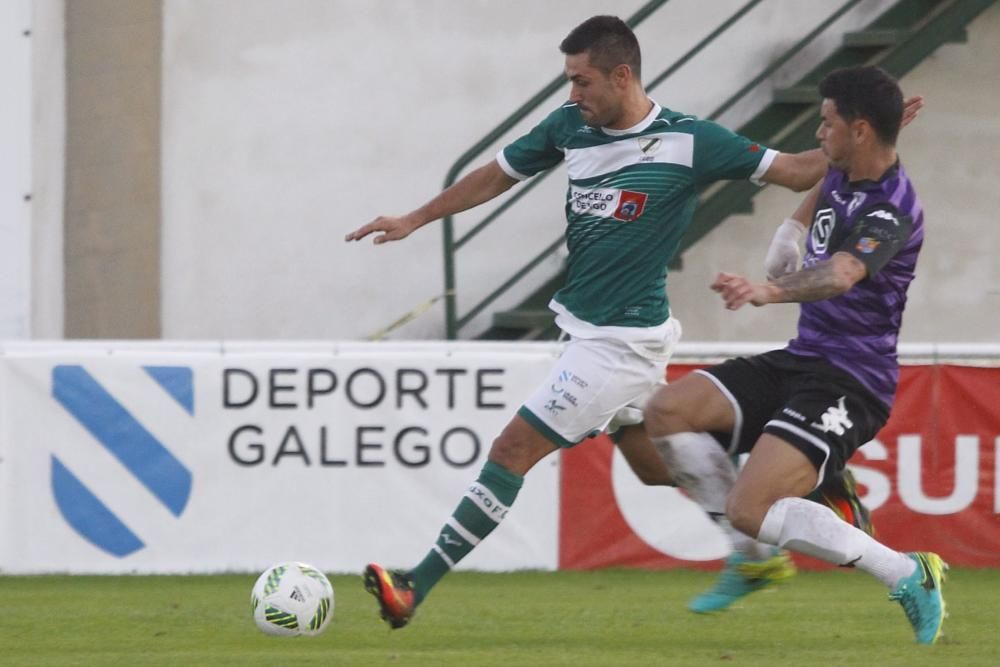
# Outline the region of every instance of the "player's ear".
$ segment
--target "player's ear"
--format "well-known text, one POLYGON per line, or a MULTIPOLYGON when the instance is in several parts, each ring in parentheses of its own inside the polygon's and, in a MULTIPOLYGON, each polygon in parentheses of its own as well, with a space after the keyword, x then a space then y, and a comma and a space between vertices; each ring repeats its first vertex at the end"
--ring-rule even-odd
POLYGON ((859 145, 864 143, 874 137, 874 130, 868 121, 861 119, 856 119, 850 123, 850 129, 854 144, 859 145))
POLYGON ((621 86, 627 85, 633 77, 633 73, 630 66, 626 64, 619 64, 611 70, 611 79, 617 84, 621 86))

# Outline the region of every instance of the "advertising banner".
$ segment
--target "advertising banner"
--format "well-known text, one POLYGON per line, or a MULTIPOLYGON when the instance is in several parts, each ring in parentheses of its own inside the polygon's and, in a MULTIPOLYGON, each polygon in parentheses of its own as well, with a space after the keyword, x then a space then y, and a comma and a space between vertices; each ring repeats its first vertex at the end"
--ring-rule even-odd
MULTIPOLYGON (((303 560, 330 572, 359 572, 369 560, 400 568, 419 562, 485 461, 492 440, 545 375, 560 348, 555 344, 454 343, 304 344, 158 343, 7 343, 0 359, 0 573, 145 573, 258 571, 279 560, 303 560)), ((897 549, 937 551, 953 565, 1000 567, 1000 368, 931 363, 904 366, 897 401, 888 425, 850 461, 882 541, 897 549)), ((460 564, 460 568, 486 570, 624 567, 716 567, 729 550, 728 540, 700 509, 677 489, 643 486, 608 439, 602 436, 545 459, 529 473, 514 508, 488 541, 460 564)), ((671 378, 698 366, 672 364, 671 378)))
MULTIPOLYGON (((0 570, 7 572, 197 572, 259 570, 279 560, 302 560, 328 571, 358 572, 371 560, 393 566, 412 566, 425 554, 467 487, 478 475, 494 437, 549 368, 556 346, 422 345, 228 346, 134 346, 107 350, 68 344, 47 349, 25 346, 22 353, 8 349, 3 359, 2 436, 0 448, 0 570)), ((555 568, 557 554, 558 456, 529 473, 519 500, 532 510, 512 513, 490 538, 490 548, 476 551, 460 566, 474 569, 555 568)))
MULTIPOLYGON (((852 458, 850 465, 861 485, 861 498, 872 511, 879 540, 899 550, 929 550, 938 552, 952 565, 1000 568, 1000 368, 928 364, 903 367, 896 403, 887 426, 852 458)), ((652 568, 703 567, 729 553, 729 544, 720 530, 680 490, 642 486, 606 437, 589 446, 564 452, 562 471, 562 515, 560 523, 560 568, 581 569, 621 566, 652 568)), ((670 377, 679 377, 697 366, 671 365, 670 377)), ((799 565, 819 568, 819 562, 800 558, 799 565)))

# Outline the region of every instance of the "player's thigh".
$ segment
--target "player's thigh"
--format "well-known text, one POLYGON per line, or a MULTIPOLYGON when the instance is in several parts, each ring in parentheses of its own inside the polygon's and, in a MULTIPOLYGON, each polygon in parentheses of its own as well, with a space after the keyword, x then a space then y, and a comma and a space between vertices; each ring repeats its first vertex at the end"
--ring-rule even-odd
POLYGON ((664 377, 665 361, 651 360, 637 353, 625 343, 606 339, 575 339, 568 344, 547 377, 531 396, 525 401, 518 414, 553 443, 561 447, 570 447, 604 430, 618 411, 649 392, 664 377))
POLYGON ((729 406, 726 424, 703 429, 711 432, 731 454, 746 453, 750 451, 774 413, 780 409, 789 392, 789 383, 787 375, 781 368, 781 350, 753 356, 735 358, 718 365, 695 371, 696 375, 713 384, 722 400, 729 406))
POLYGON ((735 416, 733 404, 721 388, 707 376, 696 372, 687 375, 660 388, 647 404, 645 412, 646 427, 652 436, 662 436, 685 432, 720 431, 728 432, 733 428, 735 416))
POLYGON ((828 372, 812 372, 798 376, 792 383, 786 400, 764 425, 763 432, 781 439, 800 451, 810 462, 816 471, 816 486, 820 485, 828 473, 835 474, 842 470, 848 460, 859 447, 876 436, 888 418, 888 409, 856 381, 835 368, 828 372))

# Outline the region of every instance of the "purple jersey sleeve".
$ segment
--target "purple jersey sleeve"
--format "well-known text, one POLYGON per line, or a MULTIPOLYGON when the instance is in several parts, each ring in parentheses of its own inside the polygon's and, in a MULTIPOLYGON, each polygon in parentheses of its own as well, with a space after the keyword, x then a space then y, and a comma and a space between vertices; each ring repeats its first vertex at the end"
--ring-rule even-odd
POLYGON ((911 217, 902 214, 891 204, 885 203, 867 211, 860 217, 852 232, 848 236, 838 250, 849 253, 861 261, 866 266, 868 278, 874 276, 903 248, 913 229, 913 221, 911 217))

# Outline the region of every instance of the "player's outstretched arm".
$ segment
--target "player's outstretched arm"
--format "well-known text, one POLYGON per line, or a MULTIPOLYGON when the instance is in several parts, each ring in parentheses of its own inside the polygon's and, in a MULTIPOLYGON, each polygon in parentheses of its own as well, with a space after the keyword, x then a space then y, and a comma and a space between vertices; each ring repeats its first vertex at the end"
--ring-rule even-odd
POLYGON ((396 217, 381 216, 345 236, 345 241, 358 241, 374 233, 378 233, 372 241, 377 244, 403 239, 420 227, 440 218, 472 208, 489 200, 504 192, 518 182, 503 171, 495 159, 471 172, 421 207, 405 215, 396 217))
POLYGON ((727 309, 735 310, 749 303, 755 306, 761 306, 771 303, 807 302, 823 300, 845 293, 867 275, 867 267, 854 256, 846 252, 837 252, 828 260, 821 261, 796 273, 788 274, 768 283, 754 283, 742 276, 721 272, 710 287, 721 295, 727 309))
MULTIPOLYGON (((824 177, 827 169, 827 158, 819 148, 797 153, 779 153, 761 178, 764 182, 783 186, 798 192, 810 189, 824 177)), ((903 128, 914 120, 924 105, 924 97, 915 96, 904 100, 902 124, 903 128)))

